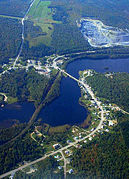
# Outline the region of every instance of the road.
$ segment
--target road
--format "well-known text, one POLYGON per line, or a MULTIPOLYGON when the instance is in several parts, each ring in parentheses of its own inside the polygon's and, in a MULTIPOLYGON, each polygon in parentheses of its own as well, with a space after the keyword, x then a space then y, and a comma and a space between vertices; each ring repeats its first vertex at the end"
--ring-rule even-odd
POLYGON ((126 111, 117 106, 116 107, 112 106, 104 106, 110 108, 113 110, 121 111, 123 114, 128 114, 129 116, 129 112, 126 111))
POLYGON ((29 12, 35 1, 36 0, 33 0, 30 5, 27 11, 21 21, 22 25, 22 40, 19 52, 13 64, 13 69, 15 69, 16 65, 17 62, 22 52, 24 41, 24 36, 25 26, 24 21, 26 20, 27 16, 27 15, 29 12))
POLYGON ((66 170, 67 162, 65 157, 62 150, 61 152, 60 152, 63 158, 64 162, 64 178, 66 179, 66 170))
MULTIPOLYGON (((6 173, 2 175, 0 175, 0 178, 3 178, 16 172, 30 166, 47 158, 48 157, 52 156, 58 153, 59 151, 62 154, 63 158, 65 157, 64 156, 63 151, 66 150, 71 147, 76 145, 79 142, 81 142, 95 134, 100 128, 101 130, 101 127, 103 123, 104 119, 105 120, 104 116, 104 112, 102 107, 100 101, 98 101, 94 94, 89 86, 82 81, 79 80, 74 77, 58 67, 55 68, 59 70, 60 70, 60 71, 68 76, 77 82, 83 85, 86 91, 90 94, 92 98, 96 103, 97 105, 100 110, 101 115, 101 119, 99 124, 96 129, 86 136, 81 139, 75 141, 64 147, 63 147, 60 149, 56 151, 51 152, 51 153, 40 158, 36 160, 26 164, 18 168, 6 173)), ((66 162, 65 162, 64 163, 64 173, 66 176, 66 162)), ((66 160, 64 158, 64 161, 66 160)))

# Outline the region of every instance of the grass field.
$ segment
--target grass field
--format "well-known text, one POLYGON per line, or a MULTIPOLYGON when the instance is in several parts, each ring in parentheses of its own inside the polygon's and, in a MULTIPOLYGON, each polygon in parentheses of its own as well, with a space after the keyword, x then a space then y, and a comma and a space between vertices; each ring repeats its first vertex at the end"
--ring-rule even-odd
POLYGON ((32 18, 33 19, 39 18, 38 19, 39 22, 41 20, 39 19, 43 19, 47 18, 51 19, 51 9, 47 7, 51 4, 51 1, 44 1, 36 0, 28 14, 28 16, 32 18))
POLYGON ((44 44, 47 46, 49 46, 51 45, 52 37, 51 38, 54 28, 53 24, 60 23, 59 21, 54 21, 52 17, 53 13, 53 9, 49 8, 49 6, 51 3, 51 1, 44 1, 36 0, 31 9, 29 13, 28 14, 28 18, 34 22, 34 26, 38 26, 42 28, 43 33, 46 33, 46 35, 41 35, 35 38, 33 38, 29 37, 29 34, 27 40, 29 40, 29 45, 30 47, 39 45, 43 43, 44 44))

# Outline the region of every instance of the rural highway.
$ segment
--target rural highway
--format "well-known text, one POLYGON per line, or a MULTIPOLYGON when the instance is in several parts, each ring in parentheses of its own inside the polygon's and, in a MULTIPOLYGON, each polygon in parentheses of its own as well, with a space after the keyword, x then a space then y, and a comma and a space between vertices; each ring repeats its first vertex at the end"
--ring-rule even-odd
POLYGON ((25 26, 24 21, 26 20, 27 16, 27 15, 29 12, 35 1, 36 0, 33 0, 30 5, 27 11, 21 21, 22 23, 22 42, 21 43, 19 52, 13 64, 13 69, 15 69, 16 65, 17 62, 22 52, 24 41, 24 36, 25 26))
MULTIPOLYGON (((66 150, 71 147, 74 146, 80 142, 81 142, 95 134, 100 128, 101 130, 101 127, 103 123, 104 119, 105 120, 104 116, 104 112, 100 102, 97 99, 89 86, 82 81, 79 80, 74 77, 58 67, 55 68, 59 70, 60 70, 60 71, 68 76, 77 82, 83 85, 85 89, 86 90, 87 90, 89 94, 90 94, 92 98, 96 103, 98 107, 100 110, 101 115, 101 119, 99 124, 96 129, 86 136, 81 139, 77 140, 74 142, 72 142, 68 145, 57 150, 52 152, 49 154, 47 154, 40 158, 36 160, 31 162, 19 167, 19 168, 12 170, 4 174, 0 175, 0 178, 3 178, 8 176, 11 175, 11 174, 23 169, 30 166, 47 158, 48 157, 52 156, 58 153, 59 151, 64 157, 63 152, 65 150, 66 150)), ((63 164, 65 165, 64 169, 66 172, 66 163, 63 164)), ((65 171, 64 174, 66 173, 65 171)))

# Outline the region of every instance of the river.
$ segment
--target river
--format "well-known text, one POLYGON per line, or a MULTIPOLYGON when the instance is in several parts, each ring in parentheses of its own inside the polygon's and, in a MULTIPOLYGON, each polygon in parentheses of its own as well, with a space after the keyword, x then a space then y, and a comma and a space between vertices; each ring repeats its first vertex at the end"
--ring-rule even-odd
MULTIPOLYGON (((80 93, 80 89, 77 83, 73 80, 68 77, 67 78, 63 77, 61 81, 60 94, 60 96, 40 111, 39 118, 42 118, 42 122, 47 123, 53 126, 55 126, 67 124, 79 124, 83 122, 86 118, 87 116, 87 112, 85 108, 80 105, 79 105, 78 101, 81 94, 80 93)), ((108 71, 115 72, 129 72, 129 58, 127 59, 106 59, 102 60, 82 59, 74 61, 69 64, 68 65, 66 71, 73 76, 77 78, 79 78, 78 72, 81 70, 89 69, 93 69, 99 72, 103 73, 108 71)), ((22 123, 24 122, 28 122, 33 113, 35 109, 33 103, 21 102, 23 103, 17 103, 5 106, 4 108, 0 108, 0 127, 8 127, 13 124, 17 120, 22 123)))

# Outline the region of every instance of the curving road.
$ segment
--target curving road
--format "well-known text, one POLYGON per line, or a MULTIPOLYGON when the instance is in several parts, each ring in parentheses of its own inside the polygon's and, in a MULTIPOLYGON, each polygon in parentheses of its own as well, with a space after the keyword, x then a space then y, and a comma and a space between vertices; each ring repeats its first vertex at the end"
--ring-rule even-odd
MULTIPOLYGON (((73 142, 66 146, 56 151, 51 152, 51 153, 44 156, 36 160, 26 164, 16 169, 10 171, 4 174, 0 175, 0 178, 3 178, 8 176, 11 175, 11 174, 23 169, 34 164, 43 160, 50 156, 52 156, 58 153, 59 152, 64 156, 63 153, 63 150, 66 150, 71 147, 76 145, 77 143, 81 142, 95 134, 101 127, 103 123, 104 119, 105 120, 104 116, 104 112, 102 107, 100 101, 98 101, 94 94, 89 86, 82 81, 79 80, 74 77, 58 67, 55 68, 59 70, 60 70, 60 71, 68 76, 77 82, 83 85, 86 91, 88 91, 88 92, 91 96, 94 101, 95 101, 97 105, 100 110, 101 115, 101 119, 99 124, 96 129, 86 136, 81 139, 77 140, 78 141, 73 142)), ((64 174, 66 178, 66 166, 65 159, 64 161, 64 174)), ((63 160, 64 158, 63 156, 63 160)))

